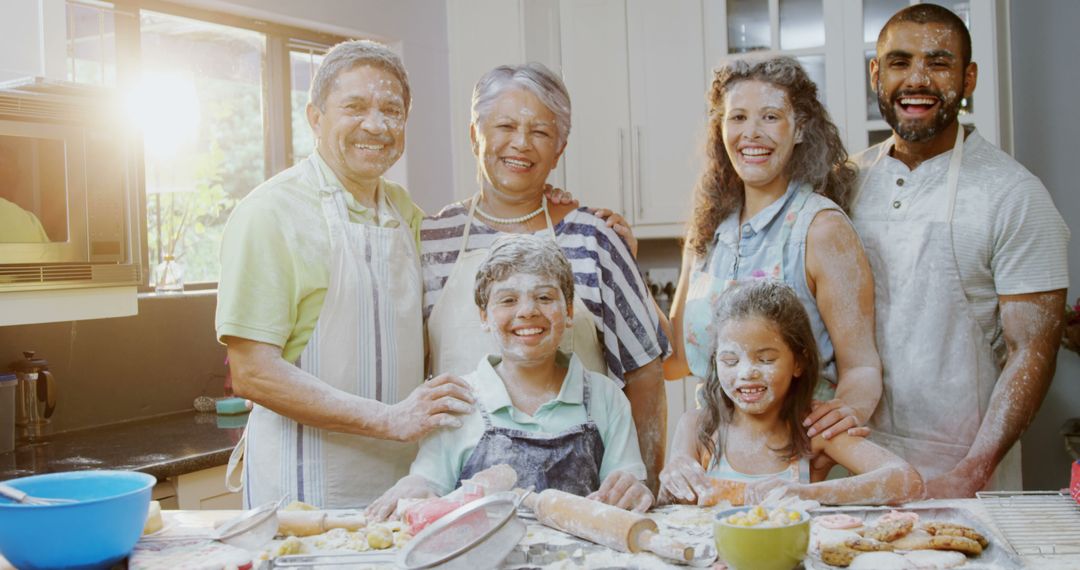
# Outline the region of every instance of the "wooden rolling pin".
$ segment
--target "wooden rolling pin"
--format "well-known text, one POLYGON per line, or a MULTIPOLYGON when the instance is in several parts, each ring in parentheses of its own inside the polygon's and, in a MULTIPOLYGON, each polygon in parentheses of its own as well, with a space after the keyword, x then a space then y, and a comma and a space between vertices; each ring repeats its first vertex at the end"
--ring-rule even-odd
POLYGON ((351 531, 359 530, 365 527, 367 523, 366 516, 355 514, 332 514, 321 510, 307 511, 302 510, 292 511, 279 510, 277 514, 279 525, 278 535, 309 536, 320 534, 332 529, 341 528, 351 531))
POLYGON ((667 558, 686 562, 692 559, 693 549, 675 540, 659 535, 656 522, 643 515, 557 490, 549 489, 540 493, 527 495, 523 502, 533 510, 541 523, 567 533, 622 552, 636 553, 645 550, 667 558))

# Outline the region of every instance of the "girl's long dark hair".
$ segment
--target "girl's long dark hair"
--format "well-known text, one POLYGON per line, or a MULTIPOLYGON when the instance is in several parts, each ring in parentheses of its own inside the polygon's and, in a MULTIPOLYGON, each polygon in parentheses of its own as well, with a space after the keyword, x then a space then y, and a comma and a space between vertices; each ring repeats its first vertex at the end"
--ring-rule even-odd
MULTIPOLYGON (((771 323, 777 330, 801 367, 801 375, 793 379, 783 403, 780 416, 789 429, 790 437, 788 446, 773 450, 779 457, 790 460, 811 455, 810 441, 801 422, 810 411, 814 391, 820 376, 820 357, 807 312, 793 290, 784 282, 769 280, 734 283, 721 295, 712 320, 712 334, 716 337, 727 323, 759 318, 771 323)), ((703 390, 704 415, 699 425, 698 441, 703 450, 709 450, 714 462, 723 455, 723 432, 730 423, 735 405, 722 390, 716 370, 714 352, 703 390)))
POLYGON ((755 80, 769 83, 784 90, 794 111, 796 124, 802 135, 801 143, 796 144, 786 170, 792 180, 806 183, 848 212, 857 172, 849 161, 837 128, 832 122, 826 109, 817 98, 818 89, 797 61, 789 57, 778 57, 760 61, 735 60, 715 71, 708 98, 710 112, 705 167, 695 190, 694 207, 687 237, 690 248, 699 256, 704 256, 720 221, 741 210, 744 200, 744 186, 726 152, 723 139, 724 99, 729 89, 739 81, 755 80))

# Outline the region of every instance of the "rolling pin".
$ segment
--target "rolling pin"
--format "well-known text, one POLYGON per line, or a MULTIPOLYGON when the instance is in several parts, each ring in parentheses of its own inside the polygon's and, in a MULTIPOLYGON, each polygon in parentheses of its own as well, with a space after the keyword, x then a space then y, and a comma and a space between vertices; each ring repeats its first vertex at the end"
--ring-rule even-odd
POLYGON ((549 489, 540 493, 527 495, 523 502, 534 511, 539 522, 553 528, 622 552, 635 553, 645 550, 666 558, 687 562, 693 557, 693 549, 679 542, 658 534, 657 524, 646 516, 554 489, 549 489))
POLYGON ((320 534, 332 529, 341 528, 351 531, 359 530, 365 527, 367 523, 366 516, 355 514, 332 514, 325 511, 291 511, 279 510, 277 514, 279 527, 278 534, 283 535, 291 535, 300 537, 320 534))

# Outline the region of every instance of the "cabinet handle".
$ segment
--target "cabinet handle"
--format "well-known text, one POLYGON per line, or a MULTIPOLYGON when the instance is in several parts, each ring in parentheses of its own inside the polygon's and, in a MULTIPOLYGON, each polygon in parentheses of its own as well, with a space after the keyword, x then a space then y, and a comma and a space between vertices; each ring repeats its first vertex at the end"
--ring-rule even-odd
POLYGON ((625 205, 624 154, 625 138, 624 131, 621 127, 617 129, 618 159, 618 180, 619 206, 622 213, 627 212, 625 205))
POLYGON ((641 192, 642 180, 641 149, 642 145, 641 128, 634 126, 635 145, 633 158, 635 170, 634 185, 634 198, 636 215, 634 222, 639 224, 644 215, 643 210, 643 202, 641 192))

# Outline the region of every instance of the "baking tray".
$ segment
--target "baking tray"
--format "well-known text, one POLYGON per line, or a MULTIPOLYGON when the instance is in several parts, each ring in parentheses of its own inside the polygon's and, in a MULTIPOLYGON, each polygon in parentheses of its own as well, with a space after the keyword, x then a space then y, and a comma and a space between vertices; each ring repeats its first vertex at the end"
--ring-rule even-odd
MULTIPOLYGON (((862 519, 865 526, 873 525, 880 516, 893 511, 918 513, 921 522, 944 521, 959 523, 973 528, 988 539, 991 544, 977 557, 969 557, 967 563, 956 568, 969 570, 984 569, 1003 569, 1022 568, 1022 562, 1014 551, 1009 546, 1008 542, 992 529, 983 524, 971 511, 962 508, 946 507, 920 506, 916 507, 829 507, 816 509, 810 513, 814 517, 823 515, 840 513, 862 519)), ((816 549, 812 548, 804 562, 805 570, 845 570, 842 568, 823 563, 816 549)))

